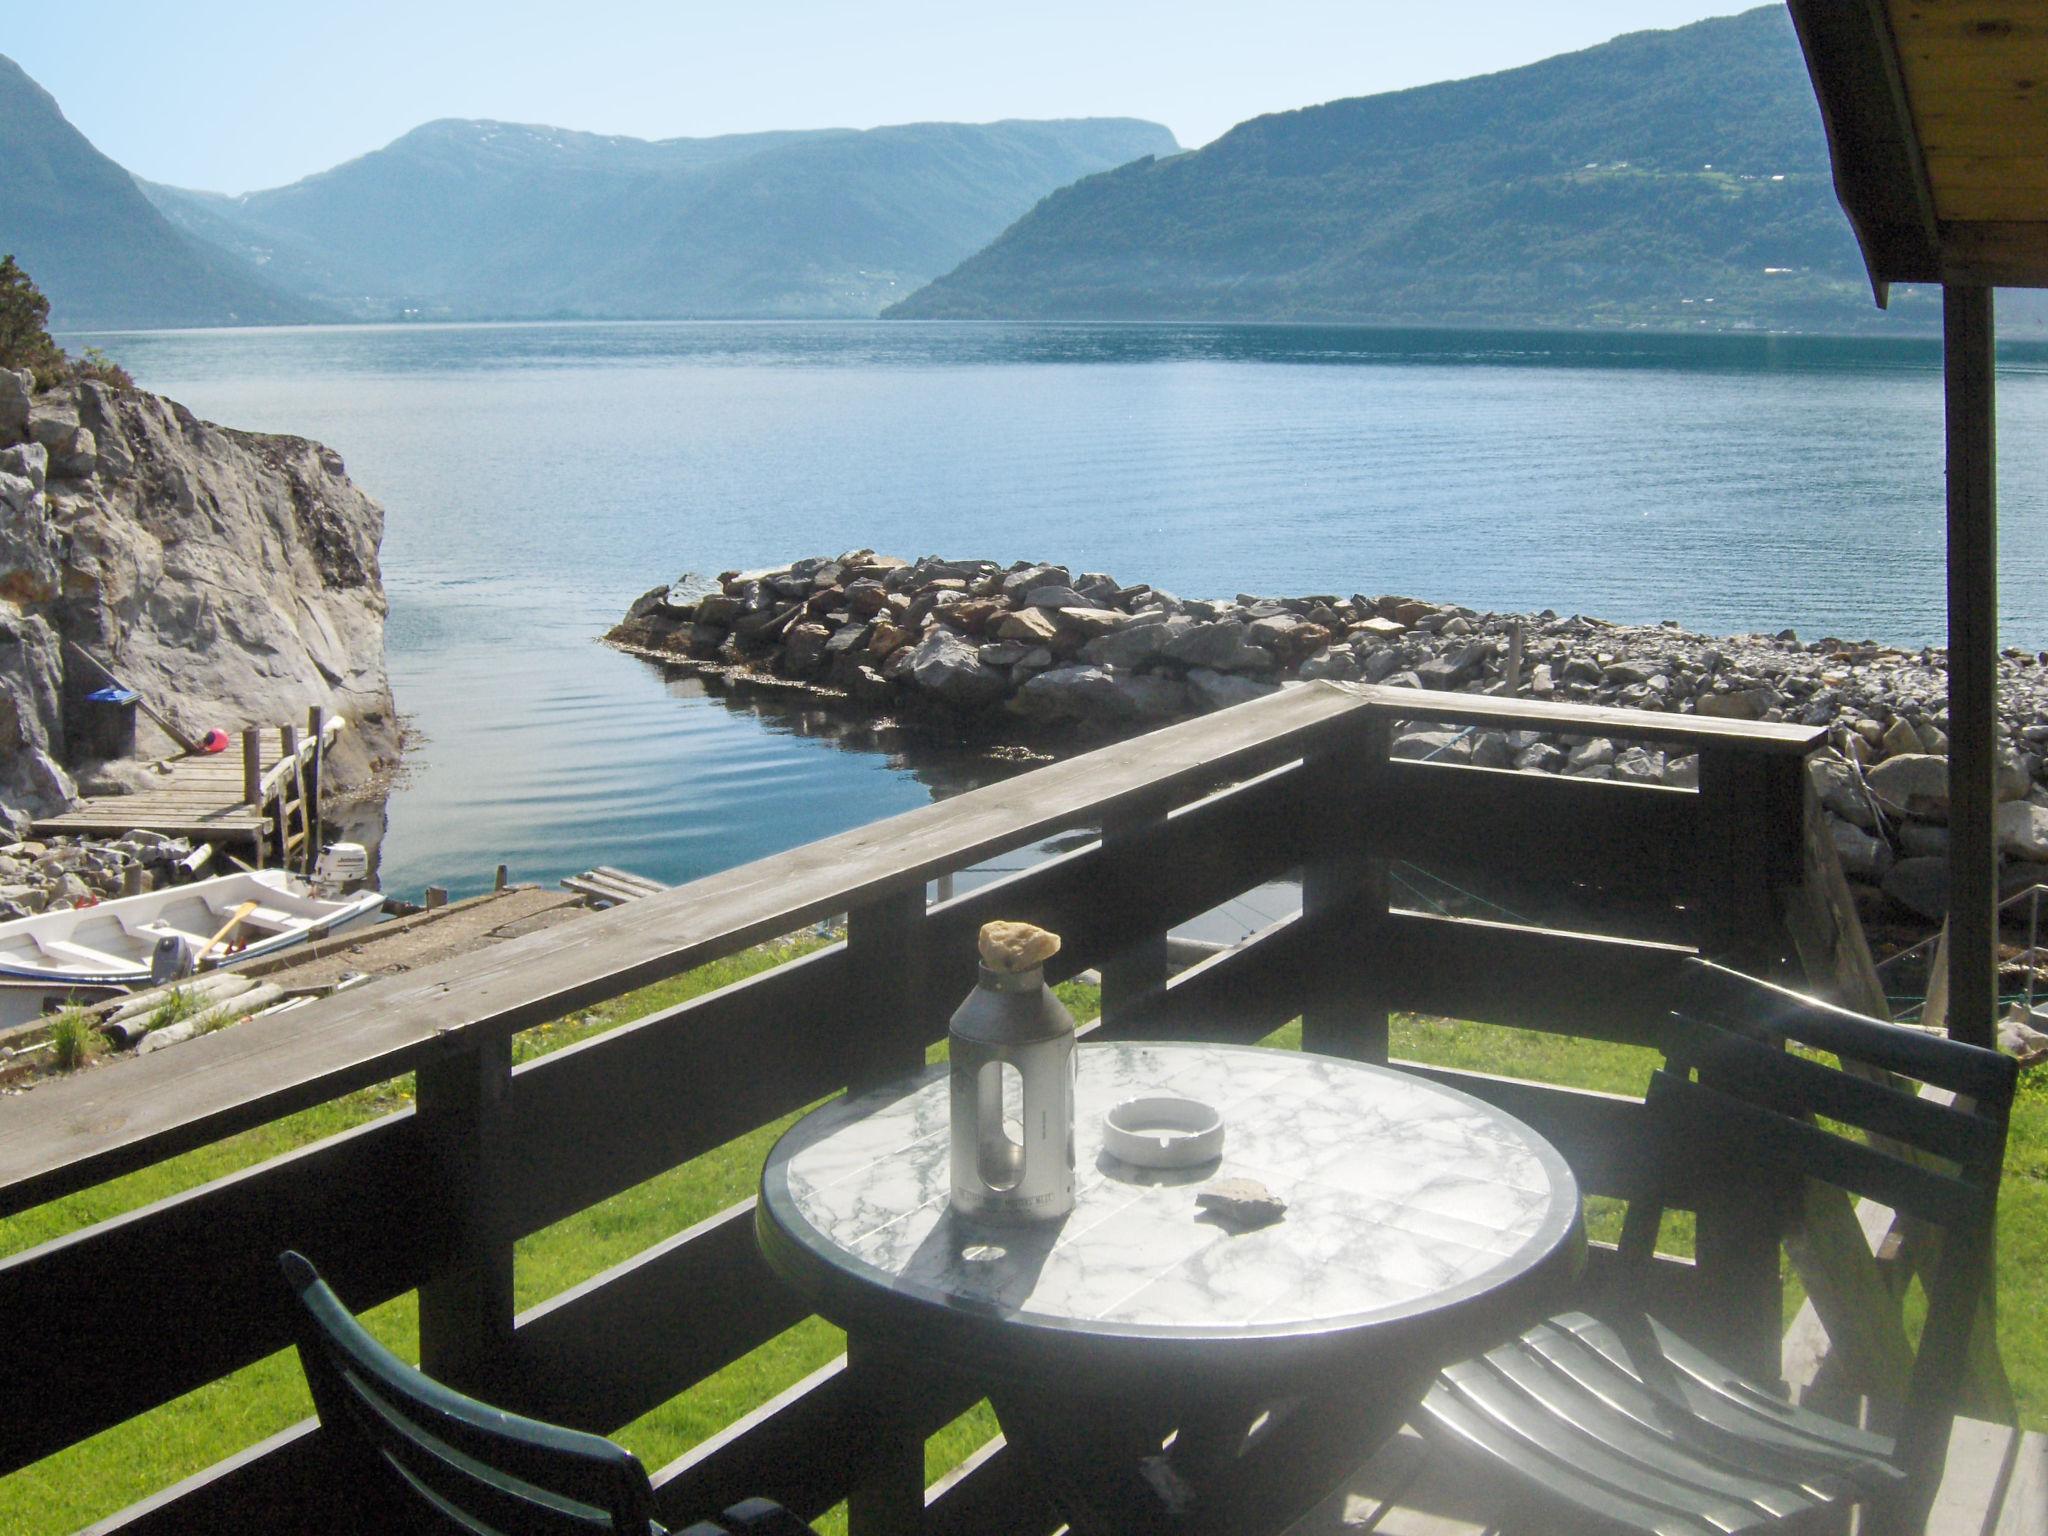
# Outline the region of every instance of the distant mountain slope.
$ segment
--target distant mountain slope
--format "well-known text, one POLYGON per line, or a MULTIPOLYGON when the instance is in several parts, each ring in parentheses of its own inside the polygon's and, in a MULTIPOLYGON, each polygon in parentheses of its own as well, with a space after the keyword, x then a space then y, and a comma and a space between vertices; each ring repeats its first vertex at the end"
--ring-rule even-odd
POLYGON ((59 330, 276 323, 318 318, 319 307, 280 292, 233 257, 179 233, 152 206, 125 171, 101 153, 65 119, 56 101, 11 60, 0 55, 0 253, 13 253, 52 302, 51 326, 59 330))
MULTIPOLYGON (((984 250, 888 313, 906 317, 1350 319, 1391 323, 1741 325, 1844 329, 1879 323, 1851 233, 1834 197, 1822 126, 1787 12, 1776 5, 1667 32, 1646 32, 1507 72, 1252 119, 1196 153, 1124 166, 1053 194, 984 250)), ((1906 294, 1894 303, 1932 315, 1928 298, 1906 294)))
POLYGON ((1166 128, 1133 119, 1096 119, 752 134, 695 140, 647 141, 485 121, 430 122, 382 149, 286 187, 233 198, 145 184, 150 199, 188 233, 255 263, 291 290, 362 317, 870 315, 978 249, 1047 192, 1078 177, 1177 147, 1166 128))

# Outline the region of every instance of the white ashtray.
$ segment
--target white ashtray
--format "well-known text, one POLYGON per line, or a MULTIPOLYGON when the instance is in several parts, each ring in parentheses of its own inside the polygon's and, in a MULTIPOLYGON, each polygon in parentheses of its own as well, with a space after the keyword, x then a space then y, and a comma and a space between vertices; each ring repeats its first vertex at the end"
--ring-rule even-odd
POLYGON ((1171 1096, 1129 1098, 1105 1113, 1103 1124, 1103 1149, 1126 1163, 1144 1167, 1173 1168, 1194 1166, 1220 1158, 1225 1129, 1220 1111, 1203 1102, 1171 1096))

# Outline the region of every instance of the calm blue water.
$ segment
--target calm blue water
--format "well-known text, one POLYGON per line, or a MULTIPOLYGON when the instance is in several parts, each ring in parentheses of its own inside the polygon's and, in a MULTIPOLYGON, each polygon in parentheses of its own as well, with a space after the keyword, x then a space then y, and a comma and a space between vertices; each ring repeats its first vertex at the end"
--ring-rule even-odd
MULTIPOLYGON (((638 592, 673 575, 869 545, 890 553, 1049 558, 1202 597, 1245 592, 1397 591, 1494 608, 1545 608, 1719 630, 1795 628, 1908 643, 1939 640, 1943 626, 1941 405, 1938 349, 1922 342, 1401 332, 1330 328, 966 326, 845 322, 340 328, 94 337, 149 386, 220 422, 323 439, 389 512, 384 557, 393 686, 425 740, 389 810, 384 883, 402 893, 430 881, 473 890, 500 860, 539 880, 604 862, 679 881, 926 801, 934 789, 899 758, 830 739, 816 718, 741 713, 593 643, 638 592)), ((2000 371, 2003 626, 2014 643, 2048 644, 2048 348, 2016 348, 2000 371)))

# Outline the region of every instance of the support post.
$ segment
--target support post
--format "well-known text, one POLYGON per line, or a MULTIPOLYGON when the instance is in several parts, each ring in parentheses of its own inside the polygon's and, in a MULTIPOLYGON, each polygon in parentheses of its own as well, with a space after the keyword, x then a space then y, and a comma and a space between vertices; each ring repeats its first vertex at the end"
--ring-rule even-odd
POLYGON ((322 812, 322 770, 324 765, 325 715, 323 706, 313 705, 308 709, 307 728, 309 748, 304 780, 308 842, 306 868, 310 873, 317 860, 320 849, 324 842, 324 818, 322 812))
POLYGON ((260 728, 250 727, 242 731, 244 801, 260 810, 262 778, 260 728))
POLYGON ((924 1512, 924 1440, 917 1430, 917 1409, 922 1396, 910 1361, 855 1334, 847 1340, 847 1368, 863 1407, 872 1438, 867 1459, 868 1473, 847 1495, 848 1536, 913 1536, 922 1528, 924 1512))
MULTIPOLYGON (((1111 1029, 1123 1024, 1129 1015, 1163 993, 1169 974, 1167 931, 1163 927, 1101 963, 1101 1019, 1111 1029)), ((1166 806, 1148 799, 1106 814, 1101 829, 1101 844, 1111 876, 1130 901, 1139 901, 1147 880, 1143 873, 1129 868, 1132 841, 1165 817, 1166 806)))
POLYGON ((1387 863, 1374 849, 1374 818, 1398 813, 1389 786, 1391 723, 1360 711, 1356 725, 1336 732, 1305 761, 1303 896, 1303 921, 1324 926, 1328 940, 1316 946, 1322 972, 1311 980, 1303 1020, 1303 1049, 1383 1064, 1389 1057, 1390 955, 1387 944, 1389 885, 1387 863))
POLYGON ((281 752, 280 765, 290 772, 280 772, 276 816, 280 866, 309 874, 311 867, 310 851, 303 837, 310 832, 310 821, 306 814, 304 788, 298 763, 299 738, 296 727, 286 724, 279 728, 281 752), (295 805, 302 837, 298 850, 299 862, 294 864, 293 823, 295 805))
POLYGON ((1947 574, 1949 697, 1949 831, 1950 1035, 1957 1040, 1988 1047, 1995 1043, 1997 1000, 1998 884, 1994 829, 1997 732, 1997 617, 1993 295, 1989 287, 1949 285, 1943 289, 1947 482, 1947 574))
POLYGON ((489 1397, 500 1390, 511 1365, 514 1328, 514 1246, 508 1233, 502 1182, 507 1156, 511 1041, 506 1034, 469 1041, 446 1057, 418 1068, 416 1115, 441 1210, 414 1214, 437 1222, 446 1243, 433 1274, 419 1286, 419 1331, 422 1370, 458 1389, 489 1397))
POLYGON ((921 1070, 925 1062, 923 1037, 927 1032, 918 1016, 925 958, 921 939, 926 910, 925 887, 921 884, 847 912, 847 997, 855 1005, 847 1011, 855 1032, 845 1043, 848 1087, 856 1090, 921 1070))
POLYGON ((1700 753, 1699 925, 1698 944, 1708 957, 1760 977, 1769 977, 1785 958, 1789 942, 1778 910, 1777 893, 1803 880, 1805 812, 1802 758, 1745 752, 1727 748, 1707 748, 1700 753))

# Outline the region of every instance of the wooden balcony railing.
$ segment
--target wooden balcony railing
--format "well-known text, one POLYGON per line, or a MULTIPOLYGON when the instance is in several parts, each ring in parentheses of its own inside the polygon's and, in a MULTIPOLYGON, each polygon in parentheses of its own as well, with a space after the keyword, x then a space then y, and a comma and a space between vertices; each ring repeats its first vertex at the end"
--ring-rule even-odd
MULTIPOLYGON (((0 1472, 11 1471, 254 1362, 289 1343, 275 1254, 303 1247, 357 1310, 418 1288, 422 1363, 429 1371, 551 1420, 611 1432, 801 1321, 805 1309, 761 1264, 747 1201, 520 1315, 514 1315, 513 1242, 834 1091, 915 1069, 973 979, 975 929, 992 916, 1028 918, 1064 935, 1056 976, 1101 969, 1103 1035, 1253 1041, 1299 1015, 1307 1048, 1384 1060, 1390 1011, 1409 1010, 1602 1040, 1657 1044, 1669 971, 1692 948, 1763 965, 1784 948, 1777 896, 1802 880, 1802 759, 1822 733, 1800 727, 1317 683, 1119 744, 548 931, 30 1093, 0 1106, 0 1215, 13 1213, 376 1082, 417 1071, 416 1107, 0 1261, 0 1472), (1392 726, 1406 720, 1605 735, 1701 753, 1697 791, 1405 761, 1388 755, 1392 726), (1428 869, 1569 873, 1590 893, 1627 889, 1632 899, 1602 935, 1403 911, 1388 899, 1397 860, 1428 869), (844 912, 845 942, 513 1069, 510 1041, 518 1031, 844 912), (1291 870, 1303 878, 1303 912, 1169 978, 1167 930, 1291 870), (1058 832, 1099 829, 1087 845, 933 907, 926 882, 1058 832), (207 1327, 78 1327, 80 1297, 102 1318, 147 1317, 164 1294, 204 1297, 207 1327), (1626 936, 1628 913, 1655 909, 1657 940, 1626 936)), ((921 1478, 921 1440, 970 1405, 971 1391, 937 1381, 891 1424, 859 1356, 827 1366, 656 1475, 663 1508, 687 1518, 741 1494, 766 1493, 811 1516, 859 1489, 921 1478)), ((1698 1218, 1697 1261, 1668 1263, 1668 1304, 1729 1359, 1775 1375, 1780 1313, 1777 1235, 1739 1191, 1689 1190, 1698 1218)), ((111 1519, 105 1528, 141 1532, 239 1528, 318 1529, 333 1518, 310 1420, 111 1519)), ((1503 1106, 1554 1140, 1590 1193, 1629 1197, 1647 1129, 1639 1100, 1439 1069, 1417 1068, 1503 1106)), ((999 1445, 933 1490, 926 1521, 933 1532, 1040 1529, 999 1445)))

